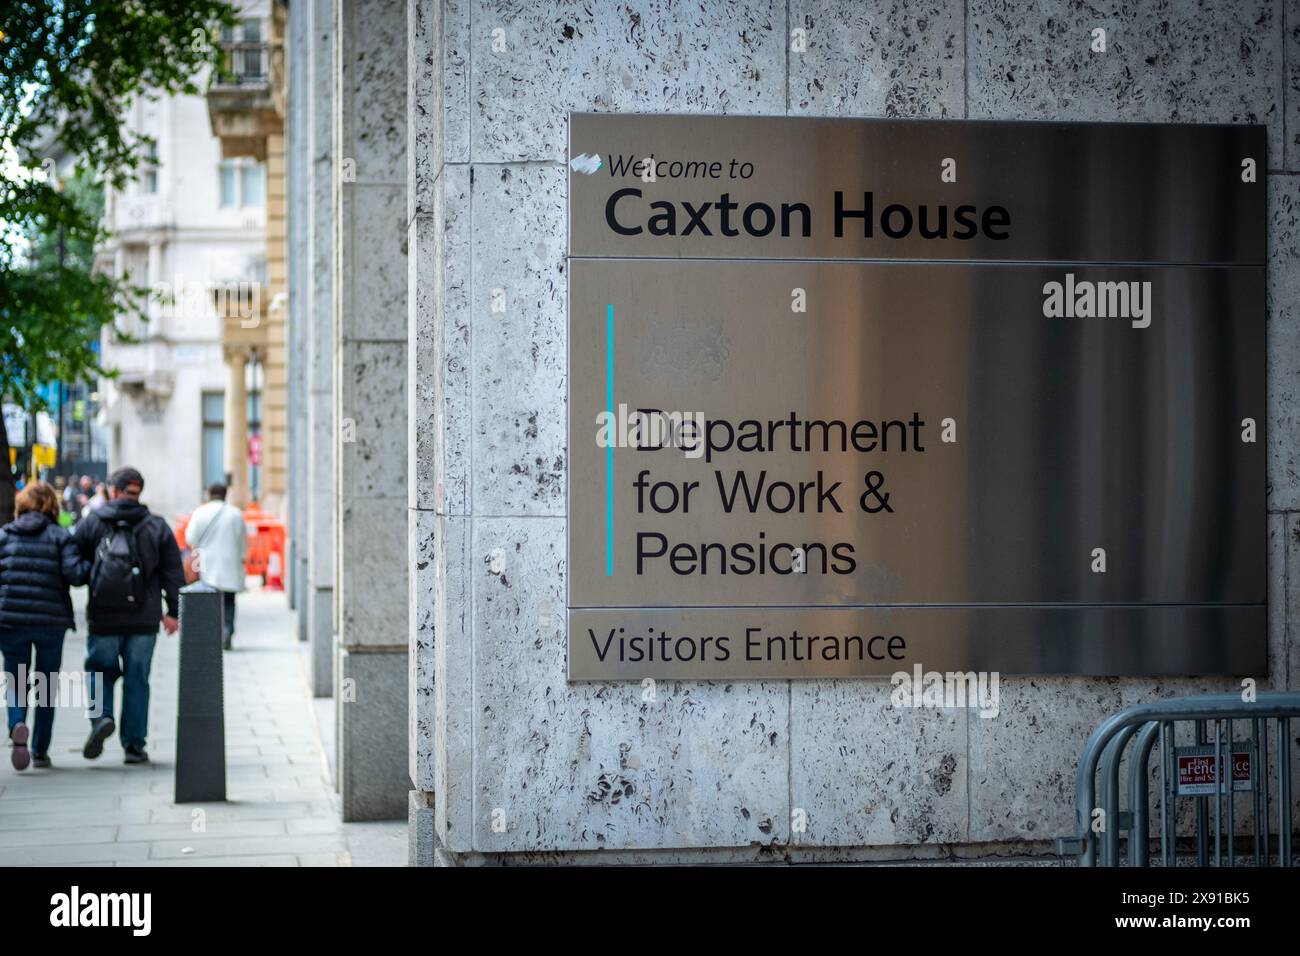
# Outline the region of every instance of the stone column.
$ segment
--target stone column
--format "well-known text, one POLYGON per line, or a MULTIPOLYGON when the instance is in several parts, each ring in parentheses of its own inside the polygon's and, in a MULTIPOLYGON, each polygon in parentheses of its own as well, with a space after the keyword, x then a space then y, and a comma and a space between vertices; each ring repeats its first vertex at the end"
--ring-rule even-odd
POLYGON ((707 112, 783 113, 787 102, 786 5, 759 0, 669 8, 591 4, 566 9, 567 25, 539 5, 413 1, 426 32, 411 37, 413 142, 417 143, 411 282, 412 405, 418 444, 412 451, 413 601, 412 617, 414 780, 410 811, 412 863, 466 862, 559 850, 727 848, 712 859, 754 859, 765 842, 788 842, 789 688, 784 682, 695 682, 660 693, 660 704, 648 705, 635 685, 568 684, 565 671, 566 377, 567 114, 569 110, 672 112, 686 93, 707 112), (591 797, 612 780, 636 799, 614 803, 591 797), (648 35, 644 44, 627 42, 629 17, 648 35))
POLYGON ((227 366, 227 385, 225 394, 224 431, 224 447, 225 469, 230 476, 227 499, 231 504, 241 508, 248 502, 248 438, 247 421, 248 401, 246 385, 246 370, 249 356, 241 349, 227 349, 225 357, 227 366))
POLYGON ((289 347, 287 356, 289 380, 288 415, 288 490, 287 594, 290 606, 297 610, 298 639, 307 641, 306 585, 308 580, 307 519, 307 358, 309 318, 308 221, 309 172, 308 101, 311 91, 307 81, 311 37, 308 4, 292 2, 289 6, 285 49, 288 78, 287 112, 288 270, 289 347))
POLYGON ((335 196, 339 244, 335 297, 336 416, 337 420, 336 602, 339 628, 338 777, 344 821, 404 817, 409 783, 406 758, 407 570, 406 465, 406 281, 407 173, 405 0, 338 0, 338 96, 335 149, 340 175, 335 196))
POLYGON ((334 561, 334 451, 337 432, 334 421, 333 299, 335 266, 334 181, 336 171, 333 142, 335 19, 334 0, 310 0, 307 81, 308 115, 305 134, 310 152, 308 207, 308 306, 306 310, 308 367, 307 372, 307 546, 309 566, 309 584, 304 601, 311 655, 310 679, 314 696, 327 697, 333 693, 334 623, 333 613, 334 561))
POLYGON ((457 93, 465 79, 467 11, 435 0, 414 0, 409 6, 408 48, 409 242, 408 342, 410 587, 408 694, 409 773, 413 784, 408 807, 409 862, 414 866, 432 866, 436 855, 471 850, 472 812, 471 644, 469 631, 470 491, 466 468, 470 415, 469 228, 470 174, 466 117, 457 93))

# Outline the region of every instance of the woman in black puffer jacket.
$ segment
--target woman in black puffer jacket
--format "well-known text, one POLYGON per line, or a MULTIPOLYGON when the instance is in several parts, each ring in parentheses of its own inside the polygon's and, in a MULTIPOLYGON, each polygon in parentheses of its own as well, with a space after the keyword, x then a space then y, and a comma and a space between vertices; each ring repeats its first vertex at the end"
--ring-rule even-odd
POLYGON ((7 680, 8 725, 13 746, 11 760, 16 770, 24 770, 32 759, 38 767, 49 767, 48 751, 54 718, 53 693, 57 687, 65 632, 75 624, 68 587, 85 584, 91 564, 82 558, 70 534, 58 524, 59 506, 56 492, 45 482, 30 482, 16 497, 16 519, 0 529, 0 643, 7 680), (35 703, 34 727, 29 754, 26 699, 19 700, 15 688, 27 690, 28 684, 37 675, 43 675, 39 698, 35 703), (35 651, 35 671, 31 658, 35 651))

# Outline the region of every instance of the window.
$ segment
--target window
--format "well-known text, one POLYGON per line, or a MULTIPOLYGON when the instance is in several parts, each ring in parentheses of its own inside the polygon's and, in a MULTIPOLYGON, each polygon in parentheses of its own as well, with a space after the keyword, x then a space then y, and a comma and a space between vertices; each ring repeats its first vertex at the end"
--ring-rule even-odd
POLYGON ((158 190, 158 159, 157 146, 155 142, 149 142, 146 147, 140 168, 139 185, 139 193, 147 195, 155 195, 158 190))
MULTIPOLYGON (((122 250, 121 263, 123 271, 121 278, 136 286, 147 286, 151 281, 148 268, 149 248, 147 244, 133 243, 123 245, 122 250)), ((119 326, 128 334, 141 338, 149 338, 151 329, 156 332, 158 323, 148 323, 133 311, 126 311, 120 314, 119 326)))
POLYGON ((232 161, 224 161, 220 167, 220 206, 225 207, 235 207, 238 203, 236 169, 232 161))
POLYGON ((242 202, 243 206, 261 206, 264 201, 264 170, 262 166, 257 164, 245 164, 241 170, 241 178, 242 202))
POLYGON ((225 483, 224 458, 224 392, 203 392, 202 397, 202 466, 203 484, 205 488, 214 483, 225 483))
POLYGON ((243 19, 237 27, 223 26, 221 34, 223 43, 246 42, 261 42, 261 21, 257 19, 243 19))
POLYGON ((265 200, 265 171, 262 165, 248 159, 232 159, 222 161, 219 168, 220 178, 220 206, 224 208, 247 207, 261 207, 265 200))
POLYGON ((264 83, 267 77, 266 60, 267 47, 262 41, 261 21, 256 19, 244 19, 235 27, 222 27, 222 44, 227 52, 227 67, 236 85, 264 83))

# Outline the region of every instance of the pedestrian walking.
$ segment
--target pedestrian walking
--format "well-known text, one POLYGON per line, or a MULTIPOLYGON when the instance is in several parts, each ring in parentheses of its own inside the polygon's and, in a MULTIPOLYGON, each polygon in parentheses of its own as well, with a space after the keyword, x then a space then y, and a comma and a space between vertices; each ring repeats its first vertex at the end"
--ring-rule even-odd
POLYGON ((62 495, 64 506, 70 510, 75 504, 79 488, 80 479, 74 476, 66 485, 62 490, 62 495))
POLYGON ((16 496, 16 519, 0 529, 0 642, 6 675, 8 720, 12 766, 21 772, 30 764, 42 769, 50 766, 49 749, 54 719, 54 706, 65 633, 75 625, 69 587, 85 584, 89 568, 69 533, 59 523, 60 505, 58 493, 49 485, 40 481, 28 484, 16 496), (34 714, 30 737, 27 721, 28 703, 33 703, 34 714))
POLYGON ((245 563, 247 552, 247 532, 242 513, 226 501, 227 487, 221 483, 213 483, 208 490, 210 500, 195 510, 186 527, 186 541, 195 554, 195 562, 201 581, 219 590, 223 598, 223 645, 228 651, 233 645, 236 595, 245 588, 245 563))
POLYGON ((115 470, 108 483, 110 500, 99 509, 85 513, 73 535, 83 559, 91 562, 87 611, 88 639, 86 667, 91 683, 91 731, 82 753, 88 759, 97 758, 114 730, 114 688, 119 677, 123 678, 121 739, 127 764, 145 763, 151 661, 160 622, 168 634, 175 634, 179 626, 179 593, 185 582, 178 544, 168 524, 140 501, 145 479, 134 467, 115 470))
POLYGON ((109 498, 106 484, 102 482, 95 485, 94 494, 87 501, 86 506, 90 511, 95 511, 107 504, 109 498))

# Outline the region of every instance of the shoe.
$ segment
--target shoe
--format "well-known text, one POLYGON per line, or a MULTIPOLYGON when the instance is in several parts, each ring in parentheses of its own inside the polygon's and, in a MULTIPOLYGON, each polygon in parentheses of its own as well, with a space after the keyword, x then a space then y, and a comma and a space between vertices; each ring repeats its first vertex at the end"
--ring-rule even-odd
POLYGON ((231 650, 233 642, 233 635, 227 635, 223 637, 223 648, 226 650, 231 650))
POLYGON ((37 769, 48 769, 52 766, 51 761, 48 755, 34 755, 32 757, 32 766, 37 769))
POLYGON ((11 752, 11 763, 16 771, 24 771, 30 764, 30 753, 28 749, 28 729, 25 724, 20 722, 11 730, 10 735, 13 746, 11 752))
POLYGON ((141 764, 149 762, 148 754, 144 748, 131 745, 125 747, 124 764, 141 764))
POLYGON ((96 759, 101 755, 104 743, 115 731, 115 722, 111 716, 103 716, 92 721, 91 733, 87 740, 83 749, 83 756, 87 759, 96 759))

